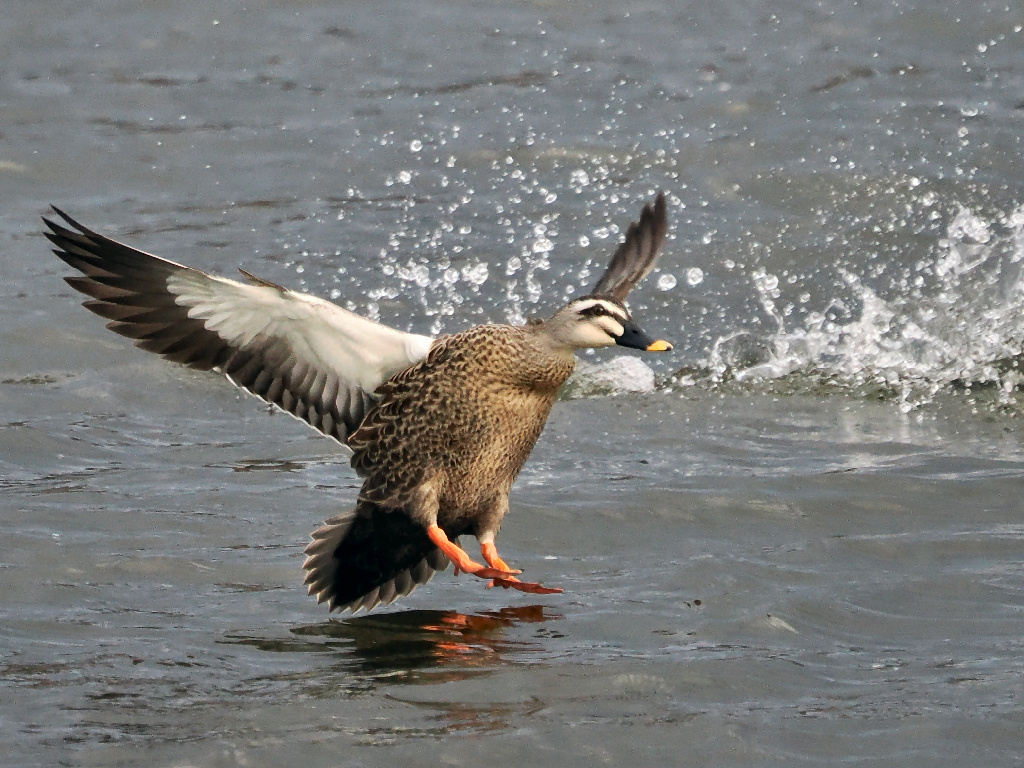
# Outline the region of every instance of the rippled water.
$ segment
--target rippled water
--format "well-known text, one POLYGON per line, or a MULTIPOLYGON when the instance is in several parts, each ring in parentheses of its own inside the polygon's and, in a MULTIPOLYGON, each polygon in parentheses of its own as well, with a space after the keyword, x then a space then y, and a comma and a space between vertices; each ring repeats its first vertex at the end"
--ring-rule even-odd
POLYGON ((5 765, 414 765, 504 763, 587 765, 1020 765, 1024 597, 1021 418, 1024 269, 1024 10, 1017 3, 388 3, 106 3, 13 3, 0 22, 0 612, 0 741, 5 765), (630 302, 646 328, 677 343, 672 356, 587 355, 515 489, 501 551, 531 577, 567 590, 540 602, 443 574, 386 612, 331 619, 301 589, 302 548, 316 523, 352 503, 359 483, 336 446, 225 385, 138 352, 81 308, 39 233, 39 216, 54 202, 87 224, 169 258, 228 276, 238 266, 416 332, 441 333, 548 312, 592 283, 628 223, 658 188, 669 192, 673 227, 662 265, 630 302))

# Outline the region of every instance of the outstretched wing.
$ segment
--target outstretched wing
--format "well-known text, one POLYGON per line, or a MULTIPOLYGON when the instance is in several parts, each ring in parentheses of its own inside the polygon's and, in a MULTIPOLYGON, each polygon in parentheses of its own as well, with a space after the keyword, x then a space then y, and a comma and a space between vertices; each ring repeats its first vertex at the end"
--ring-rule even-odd
POLYGON ((659 193, 652 208, 649 203, 644 206, 639 221, 630 224, 624 241, 614 255, 609 265, 590 293, 597 295, 610 295, 623 302, 633 287, 648 275, 654 267, 667 231, 666 203, 664 193, 659 193))
POLYGON ((298 293, 247 274, 252 285, 215 276, 142 252, 89 230, 55 207, 64 225, 43 218, 56 255, 83 275, 64 278, 72 287, 92 298, 83 306, 109 320, 108 329, 134 340, 136 346, 199 370, 220 369, 236 385, 277 406, 344 444, 372 404, 372 392, 387 379, 426 357, 432 341, 429 337, 401 332, 365 318, 322 299, 298 293))

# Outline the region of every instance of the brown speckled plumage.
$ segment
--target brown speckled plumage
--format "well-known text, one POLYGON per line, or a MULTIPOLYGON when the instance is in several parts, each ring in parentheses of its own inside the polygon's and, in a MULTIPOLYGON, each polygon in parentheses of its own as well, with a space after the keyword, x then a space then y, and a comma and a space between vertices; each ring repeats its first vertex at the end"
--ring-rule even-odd
POLYGON ((377 391, 380 400, 349 440, 353 466, 365 481, 359 498, 389 507, 408 505, 417 487, 426 482, 436 483, 439 506, 438 523, 452 535, 459 535, 460 521, 480 515, 495 506, 497 498, 506 495, 538 438, 560 388, 575 368, 572 356, 552 354, 534 343, 534 331, 521 327, 488 324, 437 340, 426 359, 392 378, 377 391), (444 413, 443 427, 437 423, 437 413, 444 413))
POLYGON ((645 206, 590 295, 573 300, 552 317, 523 326, 485 325, 434 340, 389 329, 320 299, 300 294, 246 273, 250 285, 212 276, 140 251, 97 234, 57 211, 69 228, 46 219, 56 255, 83 274, 66 280, 93 299, 84 306, 110 320, 110 329, 134 339, 137 345, 196 368, 221 370, 237 385, 284 409, 352 449, 352 466, 364 481, 354 509, 330 519, 312 535, 304 565, 309 592, 333 609, 368 610, 409 593, 454 559, 464 569, 501 586, 541 593, 560 591, 517 580, 492 544, 508 507, 508 492, 541 433, 561 386, 574 371, 574 349, 617 345, 658 352, 672 346, 646 336, 633 322, 622 300, 653 268, 667 229, 665 198, 659 194, 653 206, 645 206), (458 536, 476 535, 489 568, 474 562, 457 545, 458 536))

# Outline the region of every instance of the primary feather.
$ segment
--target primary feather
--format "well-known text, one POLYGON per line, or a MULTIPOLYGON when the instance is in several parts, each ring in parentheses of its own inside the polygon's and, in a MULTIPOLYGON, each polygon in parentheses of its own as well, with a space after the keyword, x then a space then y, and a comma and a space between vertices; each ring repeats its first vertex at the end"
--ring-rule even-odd
POLYGON ((631 290, 653 270, 667 232, 667 217, 664 193, 657 195, 653 208, 648 204, 644 206, 639 221, 630 224, 625 239, 614 255, 606 270, 592 289, 593 294, 606 294, 623 301, 631 290))

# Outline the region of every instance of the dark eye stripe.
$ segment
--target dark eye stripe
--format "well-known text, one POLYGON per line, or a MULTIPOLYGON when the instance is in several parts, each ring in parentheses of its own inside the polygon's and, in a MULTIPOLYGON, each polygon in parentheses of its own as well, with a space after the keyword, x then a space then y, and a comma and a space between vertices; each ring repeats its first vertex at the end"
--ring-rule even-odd
POLYGON ((595 304, 578 312, 582 316, 590 317, 603 316, 608 316, 610 314, 606 307, 600 304, 595 304))
POLYGON ((612 310, 607 304, 601 303, 596 303, 577 312, 582 317, 594 318, 597 317, 610 317, 619 322, 622 322, 628 319, 628 313, 612 310))

